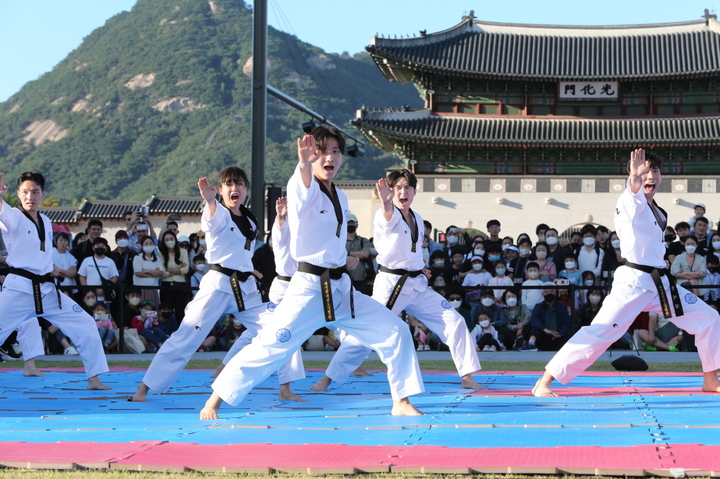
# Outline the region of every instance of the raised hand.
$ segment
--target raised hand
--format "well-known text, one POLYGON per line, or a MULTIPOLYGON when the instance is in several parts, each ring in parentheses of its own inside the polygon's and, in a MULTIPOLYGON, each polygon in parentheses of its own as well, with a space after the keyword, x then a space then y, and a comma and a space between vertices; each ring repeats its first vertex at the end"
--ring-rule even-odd
POLYGON ((288 213, 287 202, 287 197, 281 197, 276 200, 276 213, 277 215, 282 217, 286 217, 288 213))
POLYGON ((4 184, 4 174, 2 173, 0 173, 0 198, 5 197, 3 196, 7 193, 8 189, 7 185, 4 184))
POLYGON ((205 177, 198 179, 198 187, 201 195, 209 205, 215 203, 217 188, 209 182, 209 180, 205 177))
POLYGON ((304 137, 297 140, 298 150, 298 156, 300 164, 311 164, 319 158, 319 153, 317 149, 316 141, 313 135, 305 135, 304 137))
POLYGON ((650 162, 645 160, 645 151, 642 149, 637 149, 631 152, 631 156, 630 169, 629 174, 632 176, 641 176, 647 173, 650 169, 650 162))
POLYGON ((382 178, 377 181, 376 188, 380 199, 384 204, 391 203, 394 195, 393 190, 388 186, 386 178, 382 178))

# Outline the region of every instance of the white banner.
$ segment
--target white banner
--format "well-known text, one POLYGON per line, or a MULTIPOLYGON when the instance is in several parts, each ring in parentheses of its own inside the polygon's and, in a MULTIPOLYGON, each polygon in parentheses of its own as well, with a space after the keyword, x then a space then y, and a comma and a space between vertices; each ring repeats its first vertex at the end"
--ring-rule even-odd
POLYGON ((574 82, 559 82, 559 98, 562 100, 574 99, 593 100, 618 100, 619 81, 586 81, 580 82, 576 81, 574 82))

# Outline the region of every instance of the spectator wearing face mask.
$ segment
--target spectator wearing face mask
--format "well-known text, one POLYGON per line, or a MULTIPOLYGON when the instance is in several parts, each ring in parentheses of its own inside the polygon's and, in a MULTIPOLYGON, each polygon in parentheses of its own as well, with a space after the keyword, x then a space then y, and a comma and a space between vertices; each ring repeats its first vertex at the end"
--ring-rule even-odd
POLYGON ((451 257, 452 261, 449 266, 446 267, 444 275, 446 284, 462 284, 466 276, 473 270, 465 271, 463 266, 465 255, 465 248, 458 246, 455 247, 451 257))
POLYGON ((571 233, 571 234, 568 246, 568 250, 572 252, 574 252, 578 250, 582 245, 582 236, 579 231, 575 231, 571 233))
POLYGON ((487 314, 490 318, 493 324, 505 324, 505 319, 501 307, 495 304, 494 296, 492 291, 488 289, 480 291, 480 296, 481 294, 479 305, 478 303, 474 303, 471 309, 471 317, 476 319, 479 314, 487 314))
POLYGON ((587 290, 587 297, 588 301, 582 304, 576 311, 575 332, 584 326, 589 326, 597 314, 601 306, 604 299, 604 294, 601 288, 597 287, 593 287, 587 290))
POLYGON ((543 301, 538 304, 533 308, 531 319, 532 331, 529 340, 519 350, 525 352, 540 350, 547 351, 556 351, 560 349, 570 337, 570 328, 571 324, 566 305, 556 301, 555 284, 551 282, 544 283, 547 288, 542 290, 543 301))
POLYGON ((139 309, 139 305, 142 301, 140 288, 133 286, 128 286, 125 291, 125 305, 122 312, 122 318, 124 322, 122 325, 127 325, 133 317, 140 314, 139 309))
POLYGON ((535 262, 539 268, 539 273, 541 281, 553 281, 557 276, 557 270, 554 262, 547 260, 548 248, 547 242, 540 242, 536 245, 535 256, 535 262))
POLYGON ((205 274, 209 271, 209 265, 207 265, 206 259, 204 255, 200 254, 193 257, 193 273, 190 280, 191 293, 193 297, 196 295, 200 285, 200 283, 205 274))
POLYGON ((432 278, 439 276, 444 274, 446 266, 446 262, 445 255, 444 251, 435 251, 430 254, 429 269, 432 278))
POLYGON ((673 242, 668 245, 667 255, 667 259, 670 263, 674 263, 675 257, 685 251, 684 246, 686 238, 690 235, 690 225, 686 222, 683 221, 676 224, 675 226, 675 230, 677 234, 678 240, 673 242))
POLYGON ((465 304, 464 297, 464 292, 462 288, 452 288, 447 291, 446 297, 455 311, 456 311, 462 316, 469 331, 471 331, 474 326, 474 322, 471 315, 470 310, 465 304))
MULTIPOLYGON (((708 254, 706 258, 706 263, 708 274, 705 278, 705 284, 708 286, 720 286, 720 259, 714 254, 708 254)), ((709 288, 702 291, 703 295, 703 299, 708 303, 716 303, 720 295, 720 289, 716 288, 709 288)))
POLYGON ((596 242, 597 230, 593 225, 587 224, 580 230, 583 237, 583 246, 579 248, 576 254, 578 258, 579 271, 592 271, 596 281, 602 276, 602 269, 605 253, 596 242))
MULTIPOLYGON (((163 275, 163 264, 162 259, 156 252, 156 247, 153 238, 149 236, 145 236, 141 242, 142 252, 133 258, 133 267, 134 271, 133 284, 137 286, 151 286, 158 287, 160 279, 163 275)), ((142 300, 150 301, 154 304, 159 304, 159 294, 157 289, 148 289, 142 288, 142 300)))
POLYGON ((563 270, 566 256, 570 254, 570 250, 560 245, 558 231, 554 228, 549 228, 545 234, 545 242, 547 245, 547 259, 555 264, 556 270, 557 271, 563 270))
POLYGON ((451 225, 446 230, 446 244, 444 251, 447 259, 452 259, 455 247, 463 247, 471 242, 469 236, 464 229, 451 225))
POLYGON ((476 351, 494 352, 498 350, 505 350, 505 348, 499 341, 499 335, 488 315, 484 313, 480 313, 477 318, 475 326, 471 332, 471 337, 476 346, 476 351))
MULTIPOLYGON (((506 275, 506 268, 504 260, 498 260, 495 264, 495 270, 496 276, 490 279, 488 285, 491 286, 513 286, 513 280, 506 275)), ((503 306, 503 296, 506 289, 493 289, 495 301, 499 306, 503 306)))
POLYGON ((536 235, 538 239, 538 242, 545 241, 545 236, 546 232, 550 227, 546 224, 542 223, 536 226, 536 235))
POLYGON ((720 232, 716 232, 711 235, 709 246, 707 252, 706 257, 713 255, 720 258, 720 232))
POLYGON ((471 259, 471 269, 465 276, 462 282, 462 287, 468 287, 487 286, 492 278, 492 275, 488 272, 484 270, 483 264, 484 262, 482 256, 473 256, 471 259))
POLYGON ((520 252, 517 246, 511 245, 503 251, 503 255, 506 266, 506 275, 512 278, 514 274, 513 266, 518 262, 514 261, 520 256, 520 252))
POLYGON ((602 275, 603 281, 605 285, 611 284, 614 278, 614 274, 617 268, 626 263, 626 259, 622 256, 620 240, 616 232, 614 231, 609 234, 609 246, 605 251, 605 257, 603 262, 602 275))
POLYGON ((519 256, 512 262, 511 262, 509 267, 513 270, 514 281, 516 284, 520 284, 527 279, 527 264, 531 261, 530 257, 531 253, 532 243, 529 238, 524 237, 519 240, 518 248, 519 256))
MULTIPOLYGON (((689 235, 685 241, 685 251, 677 256, 670 267, 670 273, 675 277, 678 284, 688 283, 693 286, 704 285, 704 279, 707 273, 706 259, 697 253, 697 238, 693 235, 689 235)), ((698 290, 693 288, 692 290, 695 295, 699 295, 698 290)))
POLYGON ((136 255, 136 253, 129 248, 130 241, 127 232, 124 230, 119 230, 115 236, 115 240, 117 247, 110 254, 110 258, 115 262, 116 268, 118 271, 118 283, 129 285, 132 284, 133 272, 133 260, 136 255))
POLYGON ((158 328, 162 330, 168 337, 178 329, 178 322, 173 312, 172 305, 167 303, 160 303, 159 307, 158 328))
POLYGON ((525 271, 528 279, 522 283, 523 287, 522 292, 522 304, 526 305, 531 312, 535 306, 535 305, 543 301, 542 289, 526 289, 525 286, 538 286, 543 285, 543 281, 539 279, 539 267, 537 263, 533 261, 528 263, 525 271))
POLYGON ((93 242, 93 255, 84 259, 78 271, 78 280, 81 285, 98 286, 96 292, 99 301, 106 295, 102 287, 105 280, 116 284, 118 278, 118 272, 114 261, 106 256, 109 251, 107 240, 101 237, 97 237, 93 242))
POLYGON ((514 289, 512 290, 506 290, 503 295, 503 312, 505 317, 508 334, 505 335, 510 338, 512 342, 508 347, 517 350, 524 344, 525 336, 530 337, 530 324, 531 312, 527 306, 519 303, 520 290, 514 289))

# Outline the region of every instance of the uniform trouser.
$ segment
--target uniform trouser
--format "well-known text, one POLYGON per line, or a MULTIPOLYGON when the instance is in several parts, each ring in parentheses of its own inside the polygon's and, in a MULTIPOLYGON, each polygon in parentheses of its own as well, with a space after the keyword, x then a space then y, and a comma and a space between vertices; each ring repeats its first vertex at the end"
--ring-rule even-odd
MULTIPOLYGON (((297 349, 287 362, 282 365, 277 371, 279 383, 285 384, 306 378, 302 356, 301 349, 297 349)), ((243 348, 249 344, 256 335, 257 331, 245 331, 234 343, 221 362, 226 366, 234 356, 243 348)), ((289 282, 277 279, 272 282, 269 294, 270 303, 275 306, 267 305, 271 308, 274 308, 280 303, 288 288, 289 282)))
MULTIPOLYGON (((412 288, 409 279, 392 308, 392 313, 397 316, 404 310, 413 315, 437 335, 444 344, 448 345, 457 370, 461 377, 481 369, 476 350, 463 317, 439 294, 429 287, 420 290, 412 288)), ((326 375, 335 382, 341 383, 347 380, 348 376, 359 367, 371 351, 350 335, 346 335, 326 371, 326 375)), ((399 276, 381 272, 376 276, 373 298, 384 306, 390 296, 399 276)), ((425 281, 424 277, 418 280, 425 281)))
MULTIPOLYGON (((263 322, 263 326, 258 335, 230 361, 213 385, 213 389, 223 400, 232 405, 240 403, 253 387, 268 377, 319 328, 326 326, 318 278, 305 273, 295 273, 283 301, 278 305, 270 322, 263 322)), ((356 292, 354 296, 355 317, 351 318, 350 293, 350 278, 345 274, 340 280, 331 280, 331 286, 336 319, 333 325, 358 338, 363 344, 376 350, 388 369, 388 378, 393 399, 398 400, 424 391, 422 380, 411 335, 403 322, 384 307, 367 296, 356 292)))
POLYGON ((201 283, 201 287, 194 298, 188 305, 185 311, 185 316, 177 331, 173 333, 156 354, 143 379, 143 383, 153 391, 161 393, 165 392, 175 380, 210 332, 218 320, 225 314, 233 314, 253 334, 257 334, 259 315, 267 309, 266 303, 262 303, 259 292, 255 290, 244 299, 245 310, 239 313, 234 295, 214 288, 211 283, 201 283))
MULTIPOLYGON (((43 312, 43 317, 73 339, 85 368, 87 377, 90 378, 109 371, 101 341, 98 335, 95 320, 70 298, 63 295, 61 309, 55 290, 42 296, 43 312)), ((22 338, 36 343, 27 354, 23 350, 24 359, 39 356, 36 351, 42 351, 42 347, 36 348, 41 335, 32 294, 5 288, 0 294, 0 309, 2 316, 0 323, 0 345, 14 330, 19 329, 18 340, 22 346, 22 338), (30 326, 23 324, 30 322, 30 326)))
POLYGON ((37 317, 35 317, 20 324, 16 331, 18 331, 17 340, 20 345, 22 353, 22 357, 24 361, 36 358, 45 354, 44 347, 42 340, 42 330, 39 324, 37 317))
MULTIPOLYGON (((606 297, 599 312, 589 326, 581 328, 560 350, 546 366, 546 370, 562 384, 566 384, 595 362, 600 355, 626 332, 639 313, 646 311, 663 314, 657 291, 643 289, 628 283, 621 283, 616 279, 613 285, 612 293, 606 297)), ((673 323, 695 336, 697 347, 704 372, 716 371, 720 366, 720 318, 717 312, 681 286, 677 286, 685 315, 671 318, 673 323)), ((671 299, 667 277, 661 277, 668 298, 671 299)))

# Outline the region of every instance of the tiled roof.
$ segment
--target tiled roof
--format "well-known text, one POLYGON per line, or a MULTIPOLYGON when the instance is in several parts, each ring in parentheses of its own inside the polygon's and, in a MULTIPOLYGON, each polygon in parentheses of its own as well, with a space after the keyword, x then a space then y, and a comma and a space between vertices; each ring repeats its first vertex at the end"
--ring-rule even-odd
POLYGON ((80 210, 76 207, 40 207, 39 212, 47 216, 52 223, 62 224, 65 223, 76 223, 80 216, 80 210))
POLYGON ((156 196, 154 194, 149 203, 150 212, 158 214, 169 213, 201 214, 204 202, 202 196, 156 196))
POLYGON ((335 186, 343 190, 360 189, 369 189, 375 187, 376 181, 370 180, 346 180, 344 181, 334 181, 335 186))
POLYGON ((145 204, 142 202, 122 202, 102 200, 84 200, 80 207, 80 210, 83 218, 123 218, 124 213, 127 211, 136 211, 140 205, 145 204))
POLYGON ((374 37, 367 49, 373 56, 378 66, 388 78, 403 83, 411 80, 401 70, 419 70, 443 72, 488 78, 517 78, 567 80, 593 79, 599 80, 685 77, 720 73, 720 23, 714 19, 666 24, 599 27, 576 27, 504 24, 467 20, 446 31, 414 38, 394 39, 374 37))
POLYGON ((478 117, 459 117, 431 115, 428 111, 410 112, 373 112, 361 109, 353 122, 370 140, 379 145, 378 138, 385 136, 395 138, 437 143, 494 144, 545 145, 613 145, 710 144, 720 144, 720 117, 666 119, 634 119, 630 120, 573 118, 569 119, 557 119, 478 117))

